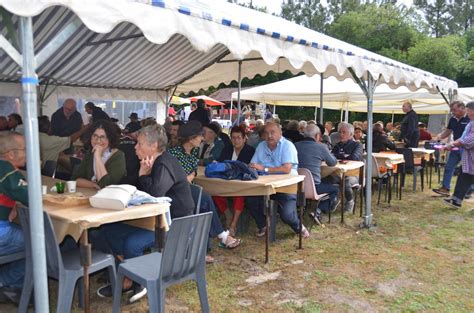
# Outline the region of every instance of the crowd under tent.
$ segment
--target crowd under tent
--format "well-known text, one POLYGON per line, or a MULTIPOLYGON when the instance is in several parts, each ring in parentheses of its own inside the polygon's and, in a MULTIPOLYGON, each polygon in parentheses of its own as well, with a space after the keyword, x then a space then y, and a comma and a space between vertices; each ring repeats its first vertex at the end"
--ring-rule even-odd
MULTIPOLYGON (((377 84, 386 83, 392 88, 405 85, 410 91, 425 88, 433 92, 440 90, 448 96, 458 87, 455 82, 356 47, 274 16, 223 1, 159 0, 125 0, 103 1, 63 0, 0 0, 1 17, 0 52, 0 83, 21 83, 27 154, 30 211, 31 219, 34 271, 35 311, 49 312, 41 194, 41 179, 39 165, 37 87, 42 90, 59 86, 76 88, 80 87, 115 90, 148 91, 157 93, 160 99, 170 99, 176 87, 178 93, 199 90, 236 80, 240 83, 243 77, 251 78, 258 74, 265 75, 269 71, 282 72, 288 69, 294 73, 303 72, 308 75, 324 73, 324 77, 354 78, 367 96, 369 126, 372 122, 372 96, 377 84)), ((363 223, 366 228, 372 226, 370 183, 366 191, 366 206, 363 223)), ((370 178, 372 168, 369 157, 366 174, 370 178)), ((369 137, 368 154, 372 151, 369 137)))

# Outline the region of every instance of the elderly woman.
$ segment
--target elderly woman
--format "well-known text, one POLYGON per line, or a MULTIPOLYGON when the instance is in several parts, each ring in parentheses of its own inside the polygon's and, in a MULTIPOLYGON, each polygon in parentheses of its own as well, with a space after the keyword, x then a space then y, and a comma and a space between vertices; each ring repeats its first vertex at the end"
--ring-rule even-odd
POLYGON ((212 162, 216 160, 220 157, 221 153, 224 148, 224 143, 219 136, 221 131, 220 125, 216 122, 212 122, 204 126, 204 139, 200 146, 199 156, 200 156, 199 165, 207 165, 212 162))
MULTIPOLYGON (((231 136, 232 146, 224 148, 218 161, 221 162, 225 160, 237 160, 247 164, 250 162, 255 152, 254 148, 246 144, 246 131, 245 126, 241 125, 232 127, 231 132, 231 136)), ((237 224, 240 216, 244 208, 244 197, 232 197, 234 210, 233 217, 229 229, 230 234, 233 236, 236 234, 237 224)), ((227 209, 227 198, 215 196, 213 199, 221 214, 224 214, 227 209)))
POLYGON ((382 152, 388 150, 395 150, 396 148, 395 144, 391 141, 390 141, 388 137, 385 133, 383 129, 383 126, 379 123, 375 123, 373 126, 373 136, 372 140, 373 144, 373 152, 375 153, 382 152))
MULTIPOLYGON (((176 157, 184 170, 190 183, 192 182, 197 172, 199 159, 198 158, 199 145, 203 138, 201 124, 196 121, 191 121, 179 128, 178 135, 180 141, 179 145, 169 150, 169 153, 176 157)), ((222 247, 233 249, 240 245, 240 240, 233 237, 229 232, 224 230, 220 221, 213 201, 210 195, 204 192, 202 194, 201 201, 200 212, 213 212, 213 216, 211 224, 210 235, 212 237, 218 237, 222 247)), ((209 257, 206 259, 211 263, 211 258, 209 257)))
POLYGON ((77 186, 80 187, 100 189, 106 186, 119 183, 126 174, 125 154, 117 148, 120 142, 120 138, 115 126, 112 122, 101 120, 92 124, 86 136, 86 144, 91 147, 86 152, 84 158, 79 166, 72 176, 72 180, 77 180, 77 186))
MULTIPOLYGON (((159 125, 153 125, 139 129, 135 150, 140 162, 138 189, 144 191, 155 197, 167 196, 172 199, 170 210, 172 219, 193 214, 194 208, 194 203, 186 176, 182 168, 175 158, 166 151, 167 137, 165 129, 159 125)), ((155 242, 155 232, 122 223, 103 225, 101 232, 113 253, 127 259, 142 255, 144 250, 152 247, 155 242)), ((146 294, 146 289, 129 280, 124 280, 123 291, 134 290, 129 302, 137 301, 146 294)), ((97 294, 101 297, 112 297, 113 286, 107 285, 98 289, 97 294)))

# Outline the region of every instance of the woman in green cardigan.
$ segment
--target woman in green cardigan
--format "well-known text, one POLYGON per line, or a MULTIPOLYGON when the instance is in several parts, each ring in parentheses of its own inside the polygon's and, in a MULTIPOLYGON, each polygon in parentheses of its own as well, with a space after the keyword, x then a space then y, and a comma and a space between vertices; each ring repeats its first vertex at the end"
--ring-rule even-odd
POLYGON ((101 120, 92 124, 88 132, 89 135, 86 141, 90 143, 91 148, 86 151, 84 158, 76 171, 72 174, 72 179, 77 181, 77 186, 80 187, 100 189, 109 185, 118 184, 126 174, 126 167, 125 156, 123 152, 117 149, 120 141, 120 134, 117 133, 116 126, 111 122, 105 120, 101 120))

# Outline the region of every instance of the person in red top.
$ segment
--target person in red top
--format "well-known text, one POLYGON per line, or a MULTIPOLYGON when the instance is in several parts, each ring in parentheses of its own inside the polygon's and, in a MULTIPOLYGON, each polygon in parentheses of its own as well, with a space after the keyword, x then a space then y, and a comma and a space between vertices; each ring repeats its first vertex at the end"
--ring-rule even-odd
POLYGON ((432 140, 432 135, 427 131, 426 126, 424 123, 419 123, 418 127, 419 129, 420 134, 419 141, 428 141, 432 140))

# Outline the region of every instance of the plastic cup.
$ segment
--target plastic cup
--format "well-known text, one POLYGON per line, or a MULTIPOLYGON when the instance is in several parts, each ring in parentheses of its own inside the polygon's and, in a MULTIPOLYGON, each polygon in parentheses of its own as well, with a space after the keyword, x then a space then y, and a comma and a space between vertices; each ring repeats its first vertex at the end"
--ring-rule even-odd
POLYGON ((65 186, 64 182, 56 182, 55 187, 56 185, 56 191, 59 195, 60 194, 64 193, 65 186))
POLYGON ((76 191, 76 181, 67 181, 67 188, 69 193, 75 193, 76 191))

